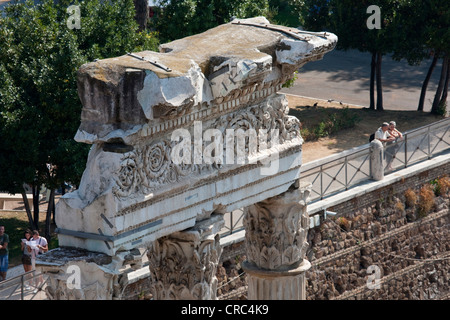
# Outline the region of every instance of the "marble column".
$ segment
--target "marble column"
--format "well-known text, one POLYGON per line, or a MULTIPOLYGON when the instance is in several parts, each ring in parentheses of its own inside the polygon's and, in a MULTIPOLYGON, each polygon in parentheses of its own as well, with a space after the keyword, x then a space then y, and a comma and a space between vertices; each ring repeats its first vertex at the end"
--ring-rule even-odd
POLYGON ((244 224, 246 232, 245 238, 247 254, 247 259, 242 265, 247 274, 248 284, 248 300, 305 300, 305 273, 310 267, 310 262, 304 259, 308 245, 306 241, 309 224, 309 219, 306 207, 312 184, 300 182, 298 187, 292 187, 285 193, 265 200, 245 208, 244 224))
POLYGON ((217 286, 216 270, 220 259, 221 249, 218 233, 224 225, 223 215, 218 214, 197 223, 194 227, 165 236, 154 241, 147 252, 152 284, 150 290, 155 300, 216 300, 217 286))

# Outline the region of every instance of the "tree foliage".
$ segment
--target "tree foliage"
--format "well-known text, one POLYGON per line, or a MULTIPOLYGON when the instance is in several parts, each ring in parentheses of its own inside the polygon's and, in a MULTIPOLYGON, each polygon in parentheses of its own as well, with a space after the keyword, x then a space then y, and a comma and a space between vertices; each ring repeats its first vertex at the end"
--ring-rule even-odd
MULTIPOLYGON (((23 185, 27 184, 39 190, 42 184, 53 190, 66 180, 78 184, 85 165, 89 146, 75 142, 73 138, 80 123, 81 105, 77 92, 76 73, 81 65, 90 61, 124 54, 130 50, 157 49, 157 40, 153 34, 144 32, 139 33, 137 24, 134 19, 135 14, 133 0, 118 0, 113 2, 96 0, 74 2, 66 0, 56 2, 52 0, 43 0, 36 6, 33 1, 8 6, 0 20, 0 93, 0 169, 2 173, 0 181, 0 190, 12 193, 24 193, 23 185), (66 9, 73 4, 80 7, 81 29, 72 29, 68 27, 67 20, 70 16, 66 9)), ((38 227, 35 214, 33 225, 38 227)))
POLYGON ((315 31, 326 30, 337 34, 339 39, 337 49, 354 49, 364 52, 370 52, 372 56, 371 67, 371 83, 370 87, 371 101, 371 108, 375 108, 374 95, 374 83, 377 82, 377 109, 382 109, 381 69, 381 57, 386 54, 391 54, 395 60, 406 59, 410 65, 416 65, 431 57, 435 58, 432 62, 430 71, 425 79, 419 104, 419 110, 423 109, 424 92, 432 71, 436 63, 436 59, 443 58, 443 67, 441 73, 441 78, 433 103, 432 112, 436 112, 436 108, 444 103, 447 95, 449 66, 448 60, 450 40, 450 2, 439 0, 289 0, 290 4, 299 12, 303 26, 307 29, 315 31), (371 5, 376 5, 380 8, 381 18, 381 29, 369 29, 366 24, 369 15, 366 10, 371 5))
POLYGON ((160 41, 164 43, 195 34, 203 32, 218 25, 231 21, 232 17, 241 18, 260 16, 270 17, 271 13, 268 0, 159 0, 157 3, 159 8, 158 12, 149 22, 151 28, 159 32, 160 41))
POLYGON ((450 49, 450 2, 438 0, 399 0, 398 14, 395 21, 397 29, 401 31, 396 33, 397 37, 393 53, 393 58, 397 60, 406 59, 410 65, 417 65, 425 60, 432 59, 429 69, 422 86, 422 90, 418 105, 418 110, 422 111, 424 107, 425 96, 429 80, 436 65, 438 60, 443 59, 440 79, 431 110, 434 113, 442 113, 438 108, 446 101, 448 86, 448 70, 445 69, 448 64, 450 49))

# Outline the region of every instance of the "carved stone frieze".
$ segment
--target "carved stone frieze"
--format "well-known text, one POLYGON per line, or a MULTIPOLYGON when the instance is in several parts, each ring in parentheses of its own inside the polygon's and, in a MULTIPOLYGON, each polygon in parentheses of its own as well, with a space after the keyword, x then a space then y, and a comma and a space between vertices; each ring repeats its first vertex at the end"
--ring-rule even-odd
MULTIPOLYGON (((227 135, 228 130, 232 129, 234 133, 231 140, 233 157, 237 152, 237 148, 242 148, 243 154, 249 157, 256 156, 258 152, 266 152, 269 147, 298 139, 302 139, 300 135, 300 121, 295 117, 287 115, 289 109, 285 95, 276 95, 250 108, 237 111, 220 117, 203 130, 202 135, 207 129, 212 128, 220 133, 224 157, 216 159, 214 163, 197 162, 191 157, 189 162, 177 164, 173 161, 172 151, 179 142, 166 139, 154 142, 149 145, 140 146, 131 151, 124 154, 118 172, 114 175, 116 184, 113 188, 114 195, 119 198, 126 197, 134 197, 149 193, 156 189, 190 178, 194 175, 199 176, 219 169, 227 162, 224 158, 227 153, 229 139, 227 135), (252 141, 249 137, 245 137, 245 145, 241 146, 236 145, 234 139, 240 129, 247 134, 251 131, 257 135, 257 140, 252 141)), ((212 142, 201 139, 202 146, 201 150, 205 150, 212 142)), ((195 143, 192 139, 189 143, 190 155, 194 154, 195 143)), ((195 139, 195 134, 188 134, 195 139)))

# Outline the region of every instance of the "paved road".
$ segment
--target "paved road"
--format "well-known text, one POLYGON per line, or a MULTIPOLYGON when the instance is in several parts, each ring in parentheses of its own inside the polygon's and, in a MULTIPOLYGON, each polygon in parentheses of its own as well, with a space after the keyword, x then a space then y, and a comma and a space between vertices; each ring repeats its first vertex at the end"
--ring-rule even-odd
MULTIPOLYGON (((354 50, 344 51, 334 50, 324 55, 323 60, 308 63, 300 69, 299 76, 293 87, 283 90, 281 92, 328 100, 329 99, 364 106, 369 106, 369 92, 371 55, 354 50)), ((422 84, 428 70, 431 60, 424 61, 420 66, 410 66, 404 61, 398 62, 394 61, 388 56, 384 56, 382 67, 383 95, 384 108, 388 110, 416 110, 422 84)), ((441 67, 441 61, 436 66, 429 84, 424 107, 425 111, 429 111, 439 79, 441 67)))

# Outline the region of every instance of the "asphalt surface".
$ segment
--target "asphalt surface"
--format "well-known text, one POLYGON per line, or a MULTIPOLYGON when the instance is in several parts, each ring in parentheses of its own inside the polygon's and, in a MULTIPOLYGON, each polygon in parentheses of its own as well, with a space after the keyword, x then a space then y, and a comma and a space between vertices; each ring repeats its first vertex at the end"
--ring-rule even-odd
MULTIPOLYGON (((356 50, 342 51, 336 49, 324 55, 322 60, 308 63, 299 70, 298 78, 292 88, 283 88, 282 92, 302 96, 317 98, 326 100, 331 99, 345 103, 369 107, 369 92, 371 55, 367 53, 362 53, 356 50)), ((385 110, 417 110, 422 84, 432 60, 425 60, 418 66, 410 66, 406 61, 396 62, 389 56, 383 56, 382 69, 383 97, 383 105, 385 110)), ((429 111, 439 80, 442 62, 440 60, 435 68, 429 83, 425 99, 424 111, 429 111)))

